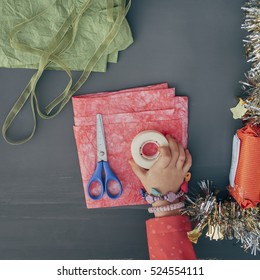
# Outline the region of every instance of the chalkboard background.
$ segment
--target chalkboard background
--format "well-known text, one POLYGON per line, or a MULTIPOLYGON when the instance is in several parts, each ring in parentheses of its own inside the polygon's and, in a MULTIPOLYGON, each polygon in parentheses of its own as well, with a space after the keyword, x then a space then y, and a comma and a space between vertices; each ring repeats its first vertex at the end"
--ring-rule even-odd
MULTIPOLYGON (((196 186, 198 180, 212 179, 216 185, 223 189, 227 186, 231 155, 231 144, 233 135, 242 125, 240 120, 233 120, 229 108, 234 106, 241 91, 239 80, 243 80, 243 73, 251 66, 246 63, 242 41, 245 35, 240 27, 244 17, 240 7, 245 3, 241 0, 161 0, 133 0, 131 9, 127 17, 131 26, 135 42, 130 48, 120 54, 119 64, 110 64, 107 73, 94 73, 77 94, 115 90, 164 82, 168 82, 171 87, 176 87, 177 95, 187 95, 189 99, 189 148, 193 156, 192 176, 191 185, 196 186)), ((152 217, 140 206, 91 210, 86 210, 75 143, 73 133, 72 107, 70 102, 59 116, 49 121, 38 119, 38 129, 33 139, 28 143, 21 146, 11 146, 0 137, 0 259, 148 259, 145 226, 145 220, 152 217)), ((0 111, 1 123, 33 73, 33 70, 13 69, 0 69, 1 94, 0 111)), ((260 259, 259 255, 255 257, 243 251, 235 241, 214 241, 201 237, 195 248, 198 259, 260 259)), ((38 90, 43 102, 47 103, 54 93, 63 88, 67 78, 63 72, 47 71, 39 83, 38 90)), ((32 123, 30 109, 28 104, 10 131, 10 135, 22 136, 30 130, 32 123)))

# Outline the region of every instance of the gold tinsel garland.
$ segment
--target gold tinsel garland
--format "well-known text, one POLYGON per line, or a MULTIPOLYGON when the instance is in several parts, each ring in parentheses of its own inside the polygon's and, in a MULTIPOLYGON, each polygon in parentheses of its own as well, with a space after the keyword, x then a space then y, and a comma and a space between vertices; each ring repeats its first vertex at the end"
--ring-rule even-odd
POLYGON ((254 208, 242 209, 237 202, 232 199, 232 197, 228 196, 224 199, 220 195, 220 194, 215 188, 210 181, 199 181, 199 191, 193 192, 189 192, 189 194, 185 196, 186 206, 182 211, 182 214, 190 216, 192 220, 196 222, 196 226, 192 231, 188 232, 188 237, 193 243, 197 243, 199 237, 202 235, 203 231, 206 231, 206 236, 210 238, 210 240, 234 239, 239 242, 245 251, 251 250, 251 254, 256 255, 257 251, 260 251, 260 222, 259 218, 260 216, 259 207, 254 208))

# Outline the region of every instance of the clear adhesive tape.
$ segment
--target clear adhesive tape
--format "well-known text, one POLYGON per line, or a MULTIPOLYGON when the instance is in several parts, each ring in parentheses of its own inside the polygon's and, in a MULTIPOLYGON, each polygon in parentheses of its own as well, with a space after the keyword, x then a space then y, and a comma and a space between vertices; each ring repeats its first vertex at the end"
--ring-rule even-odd
POLYGON ((150 143, 154 144, 158 146, 167 146, 169 145, 167 140, 162 133, 152 130, 146 130, 136 135, 132 141, 131 146, 131 152, 134 162, 145 169, 150 169, 155 162, 158 158, 160 154, 158 150, 154 155, 148 155, 144 154, 143 150, 145 145, 150 143))

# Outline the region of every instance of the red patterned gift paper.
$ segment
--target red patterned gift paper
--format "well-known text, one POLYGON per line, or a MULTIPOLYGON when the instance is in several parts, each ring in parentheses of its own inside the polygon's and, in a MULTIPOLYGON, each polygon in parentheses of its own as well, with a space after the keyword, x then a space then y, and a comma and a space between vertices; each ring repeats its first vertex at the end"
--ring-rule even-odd
POLYGON ((142 198, 140 192, 141 183, 132 171, 128 161, 131 157, 131 153, 130 148, 132 140, 137 134, 144 130, 156 130, 164 134, 171 134, 181 143, 186 147, 187 143, 188 107, 188 101, 187 97, 176 97, 174 88, 168 88, 167 83, 153 85, 155 86, 142 87, 115 92, 106 92, 76 96, 72 98, 74 114, 74 130, 86 202, 88 208, 94 208, 120 206, 143 204, 147 204, 142 198), (123 187, 123 194, 117 199, 110 199, 106 194, 99 200, 93 200, 88 197, 86 190, 86 186, 94 171, 97 163, 96 142, 96 114, 102 114, 104 126, 109 164, 121 182, 123 187))

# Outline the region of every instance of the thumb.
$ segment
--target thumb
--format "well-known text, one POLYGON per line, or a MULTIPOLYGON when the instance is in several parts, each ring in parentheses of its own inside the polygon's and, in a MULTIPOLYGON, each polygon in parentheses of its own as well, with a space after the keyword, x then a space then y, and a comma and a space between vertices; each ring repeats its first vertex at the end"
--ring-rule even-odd
POLYGON ((128 161, 133 171, 137 177, 141 180, 142 180, 142 179, 145 175, 146 174, 146 170, 135 163, 133 159, 131 159, 128 161))

